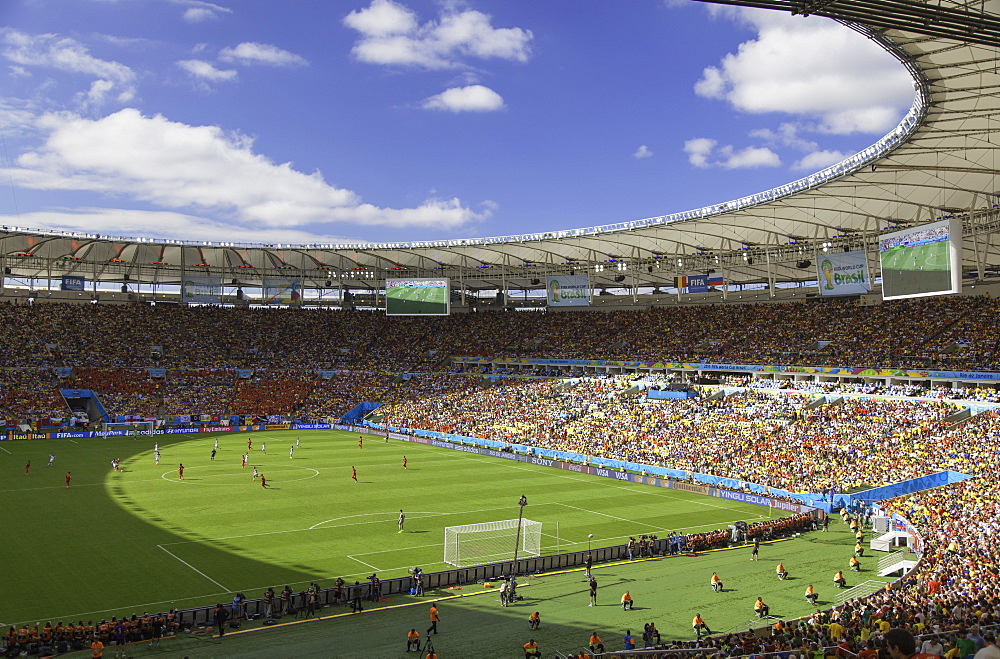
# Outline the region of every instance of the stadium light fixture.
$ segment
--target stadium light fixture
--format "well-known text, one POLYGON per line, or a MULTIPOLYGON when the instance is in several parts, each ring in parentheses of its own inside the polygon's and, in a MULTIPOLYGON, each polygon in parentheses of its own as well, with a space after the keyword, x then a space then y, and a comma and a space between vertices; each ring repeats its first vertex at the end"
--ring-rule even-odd
POLYGON ((518 501, 519 509, 519 513, 513 562, 511 573, 512 577, 516 577, 517 571, 517 558, 520 541, 523 516, 523 511, 528 502, 526 496, 522 494, 518 501))

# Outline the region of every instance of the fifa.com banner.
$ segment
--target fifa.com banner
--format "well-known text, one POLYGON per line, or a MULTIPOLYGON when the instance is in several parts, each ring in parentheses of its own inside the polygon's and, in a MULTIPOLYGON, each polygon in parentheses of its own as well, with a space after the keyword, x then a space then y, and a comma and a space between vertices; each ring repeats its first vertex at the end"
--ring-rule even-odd
POLYGON ((821 254, 817 261, 817 268, 820 293, 824 296, 851 295, 866 293, 871 290, 866 253, 862 250, 843 253, 833 253, 821 254))
POLYGON ((221 278, 217 277, 198 275, 187 275, 184 279, 182 287, 182 300, 187 303, 202 304, 220 304, 222 297, 222 289, 221 278))
POLYGON ((566 276, 551 276, 547 278, 547 306, 590 306, 590 288, 588 275, 568 275, 566 276))

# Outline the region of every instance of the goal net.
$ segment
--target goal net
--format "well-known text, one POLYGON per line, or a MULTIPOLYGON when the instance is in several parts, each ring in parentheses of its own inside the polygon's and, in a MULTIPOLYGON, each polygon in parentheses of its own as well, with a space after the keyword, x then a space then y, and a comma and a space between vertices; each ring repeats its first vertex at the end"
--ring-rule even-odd
MULTIPOLYGON (((459 526, 446 527, 444 537, 444 562, 457 567, 468 567, 504 561, 513 559, 519 521, 515 519, 459 526)), ((517 557, 540 557, 541 543, 542 523, 524 519, 521 522, 520 544, 517 557)))

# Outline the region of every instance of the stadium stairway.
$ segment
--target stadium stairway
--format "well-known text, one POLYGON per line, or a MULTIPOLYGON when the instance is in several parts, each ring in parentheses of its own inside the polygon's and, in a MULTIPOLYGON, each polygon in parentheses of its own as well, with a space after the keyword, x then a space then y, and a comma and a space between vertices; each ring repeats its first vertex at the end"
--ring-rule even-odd
POLYGON ((60 393, 67 404, 68 409, 73 410, 81 408, 86 411, 88 416, 92 421, 99 418, 106 424, 112 420, 104 407, 95 391, 87 389, 60 389, 60 393))
POLYGON ((895 551, 880 558, 878 569, 878 574, 883 577, 900 571, 904 574, 914 567, 917 563, 914 556, 906 551, 895 551))

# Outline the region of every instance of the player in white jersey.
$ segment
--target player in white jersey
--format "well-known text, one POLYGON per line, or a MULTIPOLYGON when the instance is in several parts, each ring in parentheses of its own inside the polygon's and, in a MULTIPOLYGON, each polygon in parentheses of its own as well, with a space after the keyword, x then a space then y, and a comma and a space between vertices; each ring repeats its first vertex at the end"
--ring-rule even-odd
POLYGON ((55 455, 53 454, 49 454, 49 457, 47 466, 49 466, 49 467, 53 465, 55 459, 55 455))
POLYGON ((158 465, 160 460, 160 452, 157 450, 155 450, 154 453, 155 464, 158 465))

